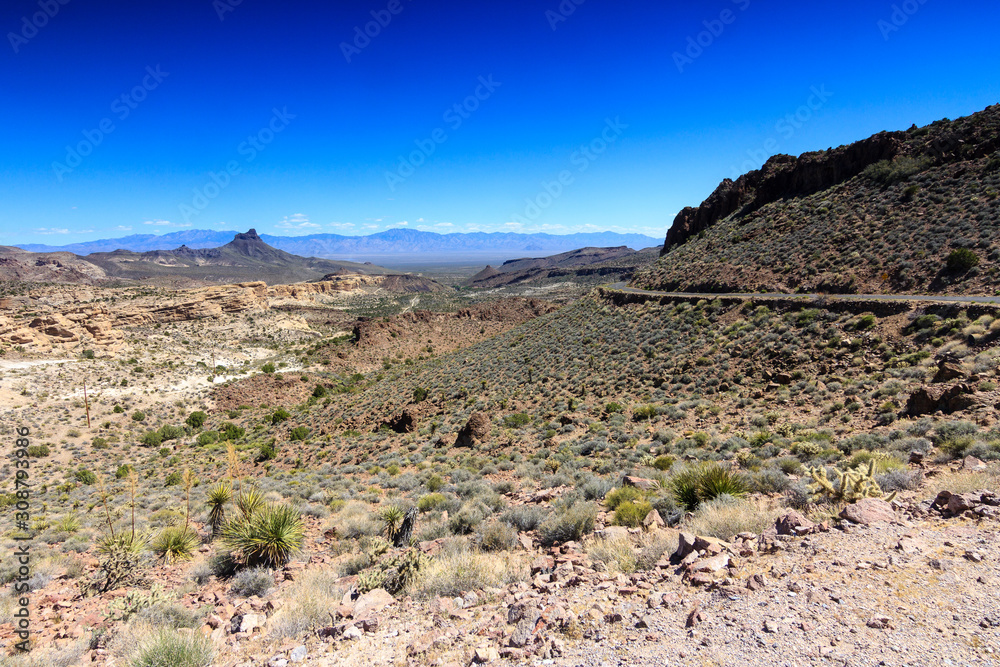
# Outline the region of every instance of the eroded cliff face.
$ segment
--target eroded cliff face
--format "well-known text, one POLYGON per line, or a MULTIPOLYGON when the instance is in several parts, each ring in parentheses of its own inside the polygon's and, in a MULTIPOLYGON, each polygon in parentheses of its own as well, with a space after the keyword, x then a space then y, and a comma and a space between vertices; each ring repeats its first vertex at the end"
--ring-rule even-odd
POLYGON ((875 163, 903 156, 924 159, 930 166, 981 158, 1000 148, 1000 138, 997 131, 1000 120, 1000 105, 993 105, 983 111, 954 121, 942 120, 921 128, 913 127, 906 131, 882 132, 855 143, 824 151, 804 153, 800 156, 774 155, 758 170, 748 172, 734 181, 726 178, 700 206, 684 208, 677 216, 667 234, 660 256, 733 213, 747 214, 778 200, 807 195, 827 189, 850 180, 875 163))
POLYGON ((110 306, 104 303, 75 306, 70 305, 94 298, 93 290, 39 300, 32 304, 34 308, 49 311, 31 316, 18 314, 16 306, 24 304, 23 299, 0 302, 0 343, 23 346, 33 351, 70 350, 88 348, 113 352, 120 348, 124 339, 123 327, 171 323, 219 317, 229 314, 262 311, 277 305, 294 304, 313 305, 333 300, 336 296, 360 290, 380 288, 389 276, 343 275, 319 282, 269 286, 263 282, 252 282, 201 288, 182 292, 177 297, 161 301, 148 297, 122 302, 110 306))
POLYGON ((699 207, 687 207, 680 212, 668 232, 661 255, 720 220, 738 211, 748 213, 780 198, 805 195, 826 189, 856 176, 871 164, 895 157, 903 145, 904 132, 878 134, 863 141, 827 151, 804 154, 798 158, 787 155, 774 155, 760 169, 748 172, 734 181, 726 178, 699 207))

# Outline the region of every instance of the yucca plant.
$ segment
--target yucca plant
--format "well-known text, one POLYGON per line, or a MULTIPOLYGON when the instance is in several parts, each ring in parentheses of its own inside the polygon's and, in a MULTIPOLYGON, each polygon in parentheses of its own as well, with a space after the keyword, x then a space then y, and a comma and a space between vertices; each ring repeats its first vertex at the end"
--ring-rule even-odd
POLYGON ((405 512, 398 506, 393 505, 384 508, 379 511, 378 515, 383 525, 383 531, 387 540, 393 543, 405 517, 405 512))
POLYGON ((244 566, 261 566, 277 568, 286 564, 294 553, 300 552, 304 541, 304 524, 301 516, 296 509, 286 504, 279 505, 267 503, 260 505, 251 513, 242 513, 227 522, 222 531, 222 539, 244 566))
POLYGON ((209 520, 213 537, 218 535, 225 521, 226 509, 226 505, 233 499, 232 484, 227 480, 222 480, 211 489, 208 494, 207 503, 210 509, 209 520))
POLYGON ((254 487, 249 487, 240 490, 235 496, 234 505, 244 519, 252 516, 264 507, 265 503, 263 495, 260 490, 254 487))
POLYGON ((169 527, 161 531, 153 541, 151 547, 158 557, 163 559, 164 563, 168 565, 175 562, 189 560, 198 546, 198 537, 193 531, 169 527))
POLYGON ((724 468, 714 461, 686 467, 669 479, 669 484, 676 501, 687 510, 693 512, 701 503, 723 495, 738 497, 745 495, 749 489, 749 485, 745 477, 737 472, 724 468))

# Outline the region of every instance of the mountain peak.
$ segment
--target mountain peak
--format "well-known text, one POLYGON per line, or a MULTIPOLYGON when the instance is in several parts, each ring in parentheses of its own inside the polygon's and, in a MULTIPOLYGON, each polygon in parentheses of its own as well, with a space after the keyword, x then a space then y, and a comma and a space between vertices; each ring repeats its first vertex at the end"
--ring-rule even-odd
POLYGON ((234 241, 262 241, 254 228, 250 228, 247 233, 239 233, 234 237, 234 241))

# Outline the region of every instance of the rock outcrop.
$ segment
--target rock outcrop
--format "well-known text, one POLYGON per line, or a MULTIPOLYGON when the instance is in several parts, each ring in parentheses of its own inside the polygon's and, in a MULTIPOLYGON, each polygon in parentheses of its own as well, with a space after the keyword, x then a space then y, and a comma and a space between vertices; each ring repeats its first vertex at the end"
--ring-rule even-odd
POLYGON ((774 155, 758 170, 751 171, 741 176, 735 181, 726 178, 698 208, 686 207, 676 217, 667 234, 661 255, 724 218, 738 211, 750 213, 773 201, 783 198, 810 194, 827 188, 860 174, 867 166, 884 159, 892 159, 903 146, 904 132, 883 132, 853 144, 825 151, 806 153, 797 158, 789 155, 774 155))

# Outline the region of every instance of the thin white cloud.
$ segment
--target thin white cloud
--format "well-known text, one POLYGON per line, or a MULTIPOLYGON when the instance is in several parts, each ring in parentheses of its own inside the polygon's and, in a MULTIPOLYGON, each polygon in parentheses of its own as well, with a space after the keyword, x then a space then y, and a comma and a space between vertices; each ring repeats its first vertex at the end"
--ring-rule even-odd
POLYGON ((285 216, 276 226, 281 229, 299 230, 306 229, 320 229, 321 225, 311 222, 305 214, 297 213, 290 216, 285 216))
POLYGON ((69 234, 71 230, 60 228, 36 228, 34 231, 40 234, 46 235, 59 234, 69 234))
POLYGON ((446 228, 450 228, 454 226, 453 223, 445 222, 441 222, 443 223, 437 223, 433 226, 437 227, 446 228))
POLYGON ((416 220, 416 223, 421 223, 425 222, 425 219, 421 217, 416 220))
POLYGON ((355 227, 354 223, 331 222, 328 226, 339 229, 350 229, 355 227))
POLYGON ((403 221, 402 221, 395 223, 398 226, 405 226, 409 225, 409 222, 405 220, 403 221))
POLYGON ((130 231, 134 228, 131 226, 119 225, 115 227, 115 230, 120 231, 130 231))
POLYGON ((372 230, 381 228, 379 227, 381 226, 374 224, 367 224, 363 226, 366 229, 372 229, 372 230))
POLYGON ((523 224, 516 222, 508 222, 503 225, 509 229, 519 230, 523 228, 523 224))

